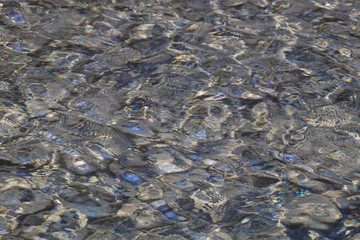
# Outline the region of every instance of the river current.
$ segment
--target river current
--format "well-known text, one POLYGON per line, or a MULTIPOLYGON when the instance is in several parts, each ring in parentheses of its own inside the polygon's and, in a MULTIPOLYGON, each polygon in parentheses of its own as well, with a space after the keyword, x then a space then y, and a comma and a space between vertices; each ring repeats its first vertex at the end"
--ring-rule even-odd
POLYGON ((355 0, 31 0, 0 0, 0 239, 9 240, 81 240, 156 239, 227 240, 276 239, 293 240, 360 239, 360 85, 360 3, 355 0))

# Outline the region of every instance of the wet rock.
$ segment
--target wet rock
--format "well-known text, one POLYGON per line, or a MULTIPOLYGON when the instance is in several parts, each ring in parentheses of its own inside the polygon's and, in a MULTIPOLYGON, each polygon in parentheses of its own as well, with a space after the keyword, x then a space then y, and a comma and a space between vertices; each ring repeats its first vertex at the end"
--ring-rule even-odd
POLYGON ((126 217, 131 219, 136 229, 146 229, 153 228, 161 226, 166 223, 168 219, 164 217, 160 211, 154 209, 148 205, 143 203, 136 203, 134 204, 124 204, 121 209, 117 212, 117 215, 121 217, 126 217))
POLYGON ((86 238, 87 235, 88 237, 89 231, 89 230, 84 228, 84 229, 77 230, 68 232, 68 229, 67 231, 55 232, 51 234, 51 236, 57 239, 62 239, 66 240, 67 239, 82 240, 86 238))
POLYGON ((110 216, 116 212, 116 208, 120 205, 110 200, 112 199, 108 199, 110 194, 103 191, 101 191, 101 187, 98 188, 94 187, 92 188, 90 184, 74 184, 71 188, 67 189, 59 189, 58 192, 62 205, 67 208, 71 208, 79 210, 80 212, 88 217, 94 218, 98 218, 110 216), (101 197, 96 197, 97 194, 102 194, 101 197))
POLYGON ((220 187, 224 186, 225 181, 224 176, 224 175, 221 171, 217 171, 212 169, 193 169, 187 173, 189 179, 190 179, 195 182, 196 181, 200 182, 204 182, 205 184, 209 184, 209 186, 220 187))
POLYGON ((352 237, 348 240, 360 240, 360 234, 358 234, 360 233, 356 234, 352 237))
POLYGON ((15 210, 22 214, 28 214, 36 212, 44 209, 52 205, 52 201, 51 197, 44 193, 38 190, 24 189, 16 187, 16 188, 9 189, 0 191, 0 198, 1 204, 14 211, 15 210))
POLYGON ((31 226, 26 228, 21 231, 20 236, 24 237, 26 239, 33 239, 40 238, 41 235, 46 235, 48 227, 47 226, 43 226, 39 225, 41 226, 31 226))
POLYGON ((290 227, 303 227, 312 229, 317 230, 321 230, 326 231, 331 229, 334 224, 335 224, 343 218, 343 215, 329 199, 323 196, 316 194, 313 194, 305 196, 293 200, 293 201, 284 206, 288 209, 283 220, 284 224, 290 227))
POLYGON ((285 176, 286 179, 291 182, 305 188, 310 189, 315 192, 320 193, 326 191, 328 188, 326 183, 312 179, 312 177, 316 179, 316 175, 303 171, 294 169, 288 171, 285 176))
POLYGON ((249 100, 259 100, 264 98, 263 96, 253 93, 249 91, 245 91, 242 95, 241 93, 241 98, 249 100))
POLYGON ((212 187, 204 189, 200 189, 196 191, 192 194, 190 198, 195 201, 194 202, 195 206, 197 209, 201 209, 202 211, 209 214, 213 222, 216 223, 222 221, 226 216, 226 215, 228 208, 228 202, 229 200, 227 196, 218 188, 212 187))
POLYGON ((3 240, 4 239, 11 240, 25 240, 25 239, 19 236, 13 236, 13 234, 9 235, 11 234, 6 234, 2 235, 3 240))
POLYGON ((360 156, 359 97, 358 79, 360 75, 359 24, 360 15, 356 1, 206 0, 175 1, 137 0, 114 1, 32 0, 0 0, 0 239, 155 239, 282 239, 308 237, 313 239, 350 238, 358 233, 359 195, 358 185, 360 156), (278 222, 284 215, 283 226, 278 222), (344 214, 344 222, 337 208, 344 214), (324 234, 318 229, 332 232, 324 234))
POLYGON ((121 120, 123 121, 119 121, 114 125, 112 126, 116 127, 120 127, 126 131, 141 137, 147 137, 154 136, 154 133, 151 128, 154 127, 155 129, 155 124, 149 121, 127 121, 121 120))
POLYGON ((161 226, 167 222, 168 221, 159 211, 153 210, 141 210, 143 211, 138 211, 137 214, 136 218, 133 219, 134 224, 137 229, 145 229, 157 227, 161 226))
POLYGON ((88 236, 88 230, 84 228, 87 224, 87 217, 76 209, 58 209, 48 212, 41 212, 27 217, 26 220, 28 227, 21 229, 20 235, 28 239, 37 239, 42 237, 46 237, 46 239, 51 239, 54 237, 57 239, 84 239, 87 234, 88 236), (37 220, 31 223, 31 219, 33 220, 37 220))
POLYGON ((27 110, 31 118, 44 116, 52 111, 51 109, 50 111, 48 104, 44 102, 36 100, 31 100, 33 101, 28 101, 25 103, 27 106, 27 110))
POLYGON ((190 191, 195 189, 195 185, 187 178, 184 175, 180 174, 172 174, 170 175, 166 175, 161 178, 161 179, 163 183, 168 185, 172 188, 179 189, 186 191, 190 191))
MULTIPOLYGON (((0 221, 0 236, 3 236, 5 240, 6 239, 12 239, 11 237, 7 238, 4 234, 12 233, 18 226, 19 223, 18 222, 15 218, 8 217, 4 217, 2 214, 0 221)), ((0 210, 5 211, 7 210, 5 209, 0 208, 0 210)))
POLYGON ((0 186, 2 186, 0 189, 5 191, 5 190, 17 188, 26 189, 31 189, 32 187, 31 182, 28 181, 28 178, 25 177, 20 175, 16 174, 17 167, 10 169, 8 167, 9 173, 4 173, 3 171, 0 175, 0 186))
POLYGON ((242 219, 236 224, 237 228, 236 226, 237 231, 234 236, 234 239, 239 240, 251 240, 267 238, 270 236, 273 236, 273 239, 281 239, 281 230, 277 225, 277 220, 255 214, 249 214, 242 219))
POLYGON ((113 233, 95 233, 86 238, 86 240, 116 240, 121 239, 120 235, 113 233))
POLYGON ((146 200, 150 200, 162 198, 163 194, 163 192, 161 188, 161 186, 152 184, 145 184, 138 187, 138 192, 139 192, 137 197, 138 199, 143 201, 146 200))
POLYGON ((30 165, 38 167, 43 165, 49 161, 50 155, 45 146, 41 142, 37 141, 32 138, 25 139, 17 139, 19 140, 10 144, 2 145, 6 148, 4 150, 0 150, 0 155, 3 160, 11 162, 12 164, 23 165, 30 165))
POLYGON ((270 171, 257 171, 259 172, 252 173, 252 178, 253 184, 254 186, 259 188, 266 187, 275 183, 279 181, 280 179, 281 178, 277 174, 270 171))
POLYGON ((329 198, 332 203, 336 205, 339 209, 345 209, 349 207, 354 204, 356 205, 357 203, 357 201, 351 197, 351 196, 347 190, 345 189, 341 190, 330 190, 326 191, 323 195, 329 198))
POLYGON ((28 102, 27 100, 29 110, 33 110, 35 114, 37 110, 41 110, 46 103, 50 108, 65 110, 66 108, 58 103, 63 99, 70 94, 70 90, 73 83, 64 79, 58 78, 54 79, 54 75, 49 75, 49 73, 44 73, 44 75, 38 72, 34 78, 39 79, 45 80, 46 79, 52 79, 52 81, 46 81, 40 82, 31 78, 25 80, 21 87, 22 91, 26 93, 28 102))
POLYGON ((44 116, 52 112, 53 112, 54 109, 60 110, 64 110, 65 108, 59 104, 55 103, 49 103, 39 100, 29 100, 31 101, 26 101, 25 103, 27 107, 27 111, 30 117, 31 118, 35 118, 44 116))
POLYGON ((88 217, 93 218, 101 218, 111 216, 116 211, 112 207, 107 204, 102 204, 98 203, 90 202, 86 205, 84 203, 78 204, 76 203, 64 202, 64 206, 67 208, 73 208, 77 209, 82 213, 88 217))
POLYGON ((114 119, 113 113, 121 108, 122 104, 121 98, 120 94, 112 92, 104 92, 99 89, 90 89, 85 92, 83 97, 74 98, 74 99, 70 101, 68 105, 70 109, 77 110, 83 112, 86 117, 94 120, 100 122, 109 122, 114 119))
POLYGON ((168 204, 166 201, 162 200, 158 200, 153 202, 149 205, 155 209, 161 212, 164 216, 170 220, 179 221, 185 221, 186 219, 185 217, 181 216, 175 212, 173 210, 168 204))
POLYGON ((187 170, 173 164, 172 163, 172 159, 161 159, 156 162, 156 165, 162 173, 172 173, 183 172, 187 170))
POLYGON ((65 163, 67 168, 68 169, 74 173, 81 175, 86 175, 95 172, 97 168, 89 163, 94 161, 82 156, 81 156, 77 153, 71 155, 70 155, 71 154, 66 155, 64 154, 63 153, 61 157, 65 163))
POLYGON ((259 103, 254 106, 251 113, 252 113, 252 116, 255 120, 255 124, 258 125, 266 124, 268 122, 267 119, 269 113, 268 108, 269 107, 265 104, 267 103, 261 102, 263 103, 259 103))
POLYGON ((357 214, 351 214, 349 217, 349 219, 344 220, 341 225, 341 230, 340 228, 338 232, 341 233, 338 235, 342 235, 345 233, 346 236, 350 239, 360 239, 360 235, 355 233, 356 230, 354 229, 358 229, 360 227, 360 223, 359 223, 357 214), (352 235, 354 236, 351 238, 349 237, 352 236, 352 235))
POLYGON ((233 7, 241 5, 247 2, 244 0, 224 0, 222 3, 223 6, 228 7, 233 7))
POLYGON ((151 167, 148 168, 144 165, 139 166, 136 170, 132 172, 123 170, 121 170, 125 168, 121 165, 116 163, 114 163, 110 165, 111 171, 126 182, 131 184, 132 185, 136 186, 141 184, 144 183, 146 178, 155 176, 155 174, 151 167))
POLYGON ((261 8, 263 8, 267 7, 270 3, 269 1, 265 0, 253 0, 249 1, 250 3, 255 5, 261 8))
POLYGON ((179 155, 172 154, 168 152, 162 152, 164 153, 154 154, 151 157, 156 160, 155 165, 159 169, 161 173, 174 173, 183 172, 190 169, 191 165, 191 161, 183 157, 178 157, 179 155))
POLYGON ((134 214, 137 209, 146 209, 150 207, 148 205, 144 203, 137 202, 133 204, 126 204, 122 205, 122 207, 118 210, 117 215, 117 216, 125 218, 129 218, 130 217, 134 214))
POLYGON ((11 137, 19 133, 20 133, 20 127, 24 124, 27 119, 27 114, 24 112, 14 108, 14 109, 10 108, 2 109, 4 108, 0 107, 0 137, 11 137))
POLYGON ((46 219, 46 221, 42 224, 49 227, 48 230, 50 232, 61 232, 65 229, 77 230, 78 229, 84 228, 87 224, 88 219, 87 216, 80 211, 76 209, 67 208, 69 209, 64 209, 56 210, 49 215, 46 219))

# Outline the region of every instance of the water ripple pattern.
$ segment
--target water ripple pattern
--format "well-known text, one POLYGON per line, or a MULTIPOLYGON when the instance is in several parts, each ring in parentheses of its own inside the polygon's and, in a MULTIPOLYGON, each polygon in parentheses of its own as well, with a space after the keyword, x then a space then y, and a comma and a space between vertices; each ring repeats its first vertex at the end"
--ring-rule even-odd
POLYGON ((360 239, 360 73, 360 3, 354 0, 92 0, 1 0, 0 5, 0 239, 35 240, 163 239, 220 240, 282 239, 287 240, 360 239))

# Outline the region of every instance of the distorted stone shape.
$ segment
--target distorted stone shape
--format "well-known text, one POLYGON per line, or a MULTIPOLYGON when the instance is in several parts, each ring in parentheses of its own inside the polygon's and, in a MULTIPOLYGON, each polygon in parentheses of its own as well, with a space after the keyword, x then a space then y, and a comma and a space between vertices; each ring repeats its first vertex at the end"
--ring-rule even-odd
POLYGON ((160 211, 154 209, 150 206, 146 204, 142 203, 136 203, 132 204, 124 204, 121 209, 117 212, 117 216, 123 217, 126 218, 130 218, 137 229, 146 229, 153 228, 161 226, 167 222, 165 221, 169 221, 168 219, 164 217, 160 211))
POLYGON ((259 100, 264 98, 263 96, 253 93, 249 91, 245 91, 240 97, 244 99, 253 100, 259 100))
MULTIPOLYGON (((16 174, 12 173, 8 173, 2 172, 0 175, 0 186, 1 186, 0 190, 4 191, 5 190, 17 188, 27 189, 31 189, 32 187, 31 183, 25 178, 16 174)), ((12 168, 13 172, 16 172, 13 170, 12 168)))
POLYGON ((265 102, 263 102, 256 104, 252 109, 252 116, 255 121, 254 124, 261 129, 263 125, 267 125, 268 123, 267 116, 268 118, 269 112, 268 107, 265 102))
POLYGON ((11 137, 19 133, 20 131, 20 127, 25 123, 27 119, 27 115, 26 113, 15 108, 7 108, 3 109, 3 107, 0 107, 0 137, 11 137))
POLYGON ((52 205, 52 198, 46 194, 38 190, 29 189, 25 189, 17 187, 13 188, 0 191, 0 200, 1 204, 9 208, 13 209, 17 209, 17 212, 24 214, 30 214, 44 209, 52 205))
POLYGON ((154 154, 153 153, 152 158, 156 160, 155 165, 160 171, 161 173, 165 174, 172 173, 176 173, 183 172, 189 170, 191 166, 191 162, 187 159, 178 157, 168 152, 162 152, 164 153, 154 154))
POLYGON ((80 156, 80 154, 62 154, 63 161, 65 162, 67 169, 68 169, 74 173, 77 174, 82 175, 86 175, 92 173, 96 171, 96 169, 93 165, 89 164, 90 160, 87 158, 83 156, 80 156))
POLYGON ((29 227, 21 229, 20 234, 24 237, 28 239, 37 239, 41 236, 46 237, 46 239, 53 237, 57 239, 84 239, 88 234, 88 230, 84 228, 87 224, 87 216, 83 214, 77 209, 71 209, 59 208, 61 209, 56 209, 49 212, 42 212, 33 214, 26 217, 26 223, 29 227))
POLYGON ((356 234, 352 237, 348 240, 360 240, 360 233, 358 233, 356 234))
POLYGON ((251 3, 261 8, 265 8, 266 7, 271 3, 267 0, 255 0, 251 1, 251 3))
MULTIPOLYGON (((347 235, 348 239, 355 240, 360 240, 360 234, 359 234, 355 231, 354 230, 359 228, 360 226, 360 222, 359 222, 357 214, 350 214, 348 219, 345 219, 342 223, 341 229, 339 229, 339 232, 344 233, 347 235), (349 237, 352 235, 353 235, 351 238, 349 237)), ((357 213, 358 211, 358 209, 356 209, 358 207, 355 207, 357 213)))
POLYGON ((24 229, 20 232, 20 236, 24 237, 26 239, 35 239, 40 238, 40 235, 46 234, 47 232, 48 227, 46 226, 38 225, 40 226, 30 226, 24 229))
POLYGON ((84 228, 87 224, 88 219, 87 216, 77 209, 67 208, 69 209, 62 209, 56 210, 52 212, 47 217, 45 223, 42 224, 48 226, 49 226, 49 231, 54 232, 63 230, 65 228, 74 229, 72 230, 84 228))
POLYGON ((49 153, 43 144, 31 138, 26 139, 20 139, 20 141, 7 145, 4 144, 5 149, 0 152, 0 156, 3 160, 11 162, 12 164, 23 165, 32 165, 38 167, 44 165, 51 158, 49 153))
MULTIPOLYGON (((64 79, 58 78, 51 75, 46 75, 50 73, 43 74, 39 73, 38 74, 37 78, 43 79, 44 78, 49 78, 53 81, 46 81, 40 82, 35 80, 31 78, 28 79, 21 85, 22 89, 26 94, 28 99, 27 103, 31 106, 36 110, 36 105, 42 103, 48 104, 49 108, 65 110, 67 109, 58 102, 63 99, 70 94, 70 90, 73 83, 64 79)), ((37 107, 41 109, 40 106, 37 107)))
POLYGON ((118 210, 117 215, 117 216, 125 218, 130 218, 134 213, 137 209, 146 209, 150 207, 147 204, 138 202, 137 203, 131 204, 123 204, 121 208, 118 210))
POLYGON ((65 108, 59 104, 57 103, 45 102, 41 100, 37 100, 33 99, 35 100, 30 100, 25 102, 25 103, 27 107, 27 111, 30 117, 31 118, 35 118, 44 116, 52 112, 56 109, 57 110, 64 110, 65 108))
POLYGON ((152 128, 154 128, 159 131, 159 127, 155 125, 157 124, 156 123, 149 121, 136 121, 120 120, 118 121, 111 126, 116 127, 118 127, 126 131, 141 137, 149 137, 154 136, 154 132, 153 132, 152 128))
POLYGON ((0 83, 0 91, 4 91, 9 92, 10 90, 10 86, 9 82, 8 82, 1 80, 0 83))
POLYGON ((153 228, 161 226, 167 222, 169 220, 168 219, 164 217, 160 211, 154 210, 141 210, 136 213, 136 217, 133 220, 134 223, 136 228, 139 229, 146 229, 153 228))
POLYGON ((292 202, 286 204, 287 211, 283 220, 284 224, 290 227, 302 227, 311 229, 318 230, 326 231, 331 229, 334 224, 335 224, 343 218, 342 214, 330 200, 326 197, 316 194, 312 194, 294 199, 292 202))
POLYGON ((112 70, 117 68, 130 62, 135 62, 141 59, 142 58, 142 54, 138 51, 134 49, 127 47, 123 48, 114 48, 102 54, 97 55, 91 62, 87 63, 82 66, 79 63, 80 67, 84 67, 86 68, 82 71, 87 71, 100 72, 106 70, 112 70))
POLYGON ((188 178, 192 180, 193 181, 199 181, 204 182, 207 184, 209 184, 209 186, 220 187, 224 186, 225 182, 224 175, 222 171, 219 171, 207 169, 201 169, 195 168, 197 169, 193 169, 187 173, 188 177, 188 178))
POLYGON ((53 111, 51 109, 50 111, 48 104, 44 102, 37 100, 30 100, 32 101, 28 101, 24 104, 26 104, 28 113, 31 118, 44 116, 49 113, 53 111))
POLYGON ((156 210, 160 211, 165 217, 171 220, 178 221, 183 221, 187 220, 186 218, 180 215, 173 211, 173 209, 169 206, 167 202, 163 200, 156 200, 149 205, 156 210))
POLYGON ((190 191, 195 189, 195 185, 187 178, 184 175, 180 174, 169 174, 171 175, 166 175, 161 178, 162 182, 169 185, 173 188, 187 191, 191 190, 190 191))
POLYGON ((235 223, 237 231, 234 236, 234 239, 239 240, 245 240, 266 239, 283 239, 284 235, 283 234, 283 229, 277 226, 278 222, 277 220, 255 214, 247 214, 246 216, 236 223, 235 223), (269 237, 272 236, 272 238, 269 237))
POLYGON ((89 229, 83 228, 84 229, 80 229, 73 231, 69 231, 67 228, 66 231, 60 231, 51 233, 51 236, 57 239, 65 240, 70 239, 78 240, 87 239, 86 237, 87 237, 89 233, 89 229))
POLYGON ((329 190, 322 194, 325 196, 329 198, 332 203, 340 209, 346 209, 352 205, 355 205, 359 203, 359 201, 356 201, 353 196, 352 197, 346 189, 341 189, 343 190, 329 190))
POLYGON ((98 89, 90 89, 81 97, 75 98, 68 103, 68 108, 80 111, 88 118, 100 122, 110 122, 114 118, 113 114, 120 109, 122 105, 121 94, 117 93, 109 92, 104 93, 98 89))
POLYGON ((145 200, 149 200, 158 199, 163 197, 163 191, 160 186, 157 186, 152 183, 151 184, 145 183, 147 184, 140 185, 138 188, 138 194, 137 198, 140 200, 144 201, 145 200))
POLYGON ((117 163, 114 163, 110 164, 111 171, 117 176, 121 178, 126 182, 128 182, 135 186, 144 183, 148 178, 153 179, 156 175, 156 170, 158 169, 154 169, 153 166, 149 165, 148 168, 144 163, 140 163, 142 164, 137 166, 136 165, 132 165, 130 169, 130 167, 128 167, 129 171, 122 169, 127 169, 121 164, 117 163))
POLYGON ((137 0, 116 1, 32 0, 0 0, 0 238, 12 240, 99 239, 107 240, 130 239, 224 239, 283 239, 307 237, 314 239, 355 238, 359 229, 358 218, 360 197, 358 187, 360 150, 359 99, 358 78, 360 74, 359 26, 360 14, 356 1, 206 0, 175 1, 137 0), (284 215, 288 224, 287 229, 278 222, 284 215), (285 156, 274 159, 274 151, 284 152, 285 156), (340 216, 335 207, 342 210, 345 221, 337 220, 340 216), (309 228, 330 230, 329 235, 309 228), (349 185, 355 188, 348 192, 342 190, 349 185), (294 166, 301 163, 309 169, 294 166), (240 146, 247 150, 236 151, 240 146))
POLYGON ((212 222, 216 223, 222 221, 226 216, 226 215, 228 208, 228 203, 229 199, 228 198, 219 188, 212 187, 210 188, 204 189, 200 189, 194 192, 193 193, 190 198, 195 201, 194 202, 195 206, 197 209, 201 209, 204 213, 208 213, 210 215, 212 222))
POLYGON ((181 235, 185 237, 187 239, 212 239, 210 240, 216 239, 212 233, 207 233, 200 231, 196 231, 198 230, 194 229, 194 222, 193 222, 189 225, 192 227, 188 227, 184 228, 180 231, 181 235))
POLYGON ((269 171, 260 171, 252 173, 252 181, 254 186, 259 188, 266 187, 275 183, 279 181, 280 179, 279 175, 273 172, 269 171))
POLYGON ((223 2, 222 0, 222 5, 226 7, 233 7, 241 5, 247 2, 245 1, 247 0, 224 0, 223 2))
POLYGON ((289 181, 301 187, 307 188, 312 190, 315 192, 320 193, 326 191, 328 188, 326 183, 312 179, 311 176, 315 177, 314 176, 314 175, 301 170, 293 169, 294 170, 290 170, 286 173, 285 178, 289 181))
POLYGON ((89 202, 88 204, 83 203, 79 204, 76 203, 64 202, 64 206, 67 208, 73 208, 77 209, 82 213, 88 217, 95 218, 101 218, 110 216, 116 212, 116 210, 107 204, 98 204, 93 202, 89 202))
POLYGON ((174 173, 183 172, 187 170, 173 164, 172 163, 172 159, 161 159, 163 160, 158 160, 155 164, 159 169, 161 172, 162 173, 174 173))
POLYGON ((90 230, 85 228, 88 219, 86 215, 83 214, 79 211, 75 209, 60 209, 60 210, 53 212, 53 214, 49 216, 44 224, 48 226, 47 233, 54 237, 58 239, 85 239, 90 230))
POLYGON ((121 239, 121 236, 117 234, 113 233, 105 232, 107 233, 95 233, 86 238, 86 240, 116 240, 121 239))
MULTIPOLYGON (((8 216, 10 217, 4 216, 2 213, 0 220, 0 238, 5 234, 11 233, 17 228, 19 223, 18 222, 16 219, 17 218, 12 217, 8 216)), ((5 236, 4 235, 4 239, 12 239, 10 238, 5 238, 5 236)), ((0 210, 4 210, 6 209, 1 209, 0 207, 0 210)))
POLYGON ((62 205, 66 208, 70 208, 79 210, 80 212, 88 217, 97 218, 106 217, 111 215, 116 211, 120 204, 114 203, 109 197, 109 193, 102 191, 101 186, 97 187, 92 187, 92 184, 78 184, 74 183, 71 188, 63 188, 58 190, 58 194, 61 199, 62 205), (100 198, 95 196, 99 194, 102 194, 100 198))

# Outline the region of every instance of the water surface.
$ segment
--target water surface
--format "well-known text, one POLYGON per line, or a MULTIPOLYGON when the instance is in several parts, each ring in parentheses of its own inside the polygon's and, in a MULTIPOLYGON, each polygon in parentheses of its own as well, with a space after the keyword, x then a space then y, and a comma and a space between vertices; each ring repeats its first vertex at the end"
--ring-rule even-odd
POLYGON ((100 0, 56 0, 51 1, 29 0, 1 0, 0 8, 0 239, 222 239, 359 239, 360 121, 359 113, 360 31, 360 7, 358 1, 258 0, 189 0, 185 1, 165 0, 100 0))

